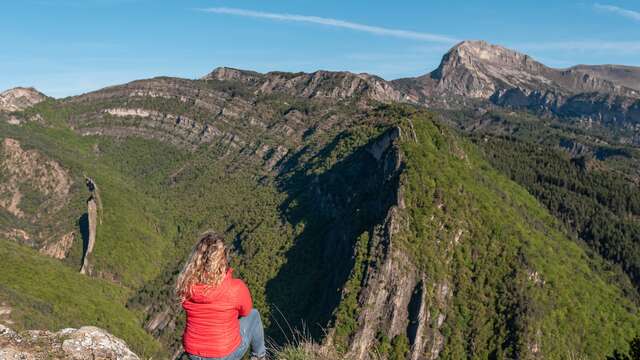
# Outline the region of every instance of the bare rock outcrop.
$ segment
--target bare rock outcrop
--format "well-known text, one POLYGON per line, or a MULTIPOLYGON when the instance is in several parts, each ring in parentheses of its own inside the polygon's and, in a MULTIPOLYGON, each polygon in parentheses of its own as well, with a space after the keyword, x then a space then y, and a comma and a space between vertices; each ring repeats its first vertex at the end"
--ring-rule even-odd
POLYGON ((609 65, 578 65, 570 68, 570 70, 587 74, 592 77, 604 79, 608 80, 621 86, 627 87, 635 90, 640 91, 640 67, 633 66, 613 65, 607 64, 609 65))
POLYGON ((255 72, 226 68, 218 68, 204 77, 203 80, 235 81, 256 88, 255 93, 264 94, 281 93, 309 98, 321 98, 336 100, 344 100, 361 96, 365 98, 383 102, 400 101, 401 93, 384 80, 376 76, 367 74, 356 74, 348 72, 334 72, 321 70, 311 73, 295 73, 273 72, 262 74, 255 72))
POLYGON ((63 259, 67 257, 67 255, 73 244, 75 239, 75 232, 72 231, 61 236, 59 240, 50 242, 40 249, 40 253, 44 254, 51 257, 58 259, 63 259))
POLYGON ((201 78, 204 80, 209 80, 232 81, 236 81, 244 83, 251 83, 256 84, 261 81, 263 75, 257 72, 237 69, 226 67, 220 67, 215 69, 210 73, 201 78))
POLYGON ((0 185, 0 206, 16 217, 21 218, 29 216, 34 222, 45 210, 50 213, 58 211, 68 201, 72 180, 69 173, 57 162, 48 158, 36 150, 24 150, 19 141, 5 137, 0 148, 0 173, 6 178, 0 185), (28 186, 43 196, 44 200, 39 205, 35 214, 25 214, 20 205, 23 197, 21 186, 28 186))
MULTIPOLYGON (((481 41, 465 41, 456 45, 444 55, 438 68, 431 73, 415 79, 414 86, 422 83, 425 94, 434 95, 451 95, 472 98, 491 99, 499 92, 511 89, 518 89, 526 94, 537 92, 541 93, 552 92, 558 96, 562 95, 567 96, 583 93, 596 92, 639 98, 640 92, 632 88, 624 86, 621 81, 612 81, 612 76, 607 76, 604 72, 590 71, 584 68, 556 69, 548 67, 525 54, 500 46, 481 41)), ((396 81, 397 85, 402 85, 402 81, 396 81)))
POLYGON ((451 285, 445 280, 437 282, 430 278, 411 263, 408 256, 393 243, 393 238, 401 229, 403 220, 398 207, 393 207, 377 238, 377 258, 368 268, 364 287, 359 299, 362 310, 358 318, 359 328, 351 340, 348 357, 355 359, 370 359, 376 357, 371 351, 377 343, 379 334, 384 334, 387 338, 392 339, 397 336, 406 336, 410 344, 409 360, 436 360, 444 347, 444 336, 440 330, 445 320, 452 293, 451 285))
POLYGON ((3 325, 0 325, 0 359, 13 360, 67 359, 80 360, 136 360, 140 358, 130 350, 125 342, 120 339, 97 327, 87 326, 78 329, 68 328, 56 332, 33 330, 18 333, 3 325))
POLYGON ((82 274, 86 274, 90 272, 91 265, 90 264, 90 257, 93 251, 95 245, 97 228, 98 216, 98 207, 95 199, 93 196, 88 199, 87 204, 88 230, 88 239, 86 239, 82 260, 82 264, 80 272, 82 274))
POLYGON ((0 93, 0 112, 11 112, 23 110, 47 99, 45 95, 33 88, 17 87, 0 93))
POLYGON ((394 80, 391 83, 404 94, 404 101, 436 106, 451 107, 469 104, 473 101, 488 101, 500 106, 528 109, 545 115, 552 114, 564 117, 572 117, 583 118, 610 124, 622 125, 630 130, 629 124, 640 124, 640 93, 638 82, 640 72, 637 68, 613 66, 602 66, 598 67, 580 66, 567 69, 556 69, 548 67, 526 55, 504 47, 487 43, 483 41, 465 41, 458 44, 445 54, 438 68, 430 73, 419 77, 394 80))

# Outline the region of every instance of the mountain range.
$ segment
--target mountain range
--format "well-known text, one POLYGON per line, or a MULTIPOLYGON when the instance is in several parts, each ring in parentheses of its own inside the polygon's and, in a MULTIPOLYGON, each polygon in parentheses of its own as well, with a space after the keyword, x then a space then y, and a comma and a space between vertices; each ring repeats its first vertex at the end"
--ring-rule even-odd
POLYGON ((210 228, 223 234, 233 249, 232 265, 249 286, 280 358, 493 359, 603 358, 626 345, 640 330, 640 73, 640 68, 612 65, 551 68, 513 50, 481 41, 464 41, 446 53, 437 69, 423 76, 388 81, 374 75, 319 71, 313 73, 259 72, 220 67, 198 80, 163 77, 136 81, 62 99, 53 99, 29 87, 0 92, 0 252, 6 268, 0 274, 0 322, 20 330, 99 326, 124 339, 141 358, 177 358, 184 316, 172 295, 172 284, 198 234, 210 228), (291 341, 302 333, 306 341, 291 341))

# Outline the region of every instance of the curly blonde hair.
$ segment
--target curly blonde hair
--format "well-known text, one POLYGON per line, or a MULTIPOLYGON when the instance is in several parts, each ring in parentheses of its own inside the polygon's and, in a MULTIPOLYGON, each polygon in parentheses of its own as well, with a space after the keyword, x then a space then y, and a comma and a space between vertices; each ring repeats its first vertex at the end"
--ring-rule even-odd
POLYGON ((191 297, 193 285, 198 284, 205 284, 213 287, 219 285, 223 280, 227 271, 228 266, 227 259, 227 253, 223 237, 213 232, 206 232, 201 238, 195 246, 177 279, 175 291, 178 299, 183 301, 191 297))

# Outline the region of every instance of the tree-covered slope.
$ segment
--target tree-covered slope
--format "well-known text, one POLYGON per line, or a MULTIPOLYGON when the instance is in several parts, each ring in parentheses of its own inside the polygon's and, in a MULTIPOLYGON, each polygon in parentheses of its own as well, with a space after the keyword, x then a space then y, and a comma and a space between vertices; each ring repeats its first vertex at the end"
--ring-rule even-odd
POLYGON ((466 132, 470 133, 474 142, 481 148, 487 159, 493 166, 524 187, 544 205, 588 246, 628 275, 637 289, 639 263, 638 252, 640 248, 638 196, 640 153, 636 147, 625 145, 615 132, 609 132, 599 126, 583 129, 573 123, 550 119, 542 119, 525 113, 494 110, 477 117, 472 112, 444 113, 442 117, 456 123, 466 132))
POLYGON ((603 357, 636 331, 640 325, 637 308, 612 279, 616 276, 604 263, 571 238, 558 221, 524 189, 500 174, 489 165, 474 146, 452 134, 450 130, 429 120, 417 118, 413 122, 417 136, 415 141, 406 141, 402 148, 406 157, 407 168, 404 179, 408 227, 400 236, 402 246, 431 281, 448 281, 453 289, 449 312, 441 332, 446 335, 443 358, 458 358, 466 356, 481 358, 560 358, 574 356, 593 358, 603 357))
POLYGON ((640 319, 634 299, 626 294, 618 273, 570 236, 569 232, 527 191, 491 167, 477 147, 423 112, 393 107, 384 111, 387 118, 396 120, 402 131, 397 144, 403 168, 400 178, 399 198, 380 227, 360 237, 356 244, 356 262, 343 293, 343 300, 336 312, 334 343, 347 349, 349 356, 358 358, 375 351, 391 358, 399 355, 414 358, 599 358, 609 354, 639 330, 640 319))

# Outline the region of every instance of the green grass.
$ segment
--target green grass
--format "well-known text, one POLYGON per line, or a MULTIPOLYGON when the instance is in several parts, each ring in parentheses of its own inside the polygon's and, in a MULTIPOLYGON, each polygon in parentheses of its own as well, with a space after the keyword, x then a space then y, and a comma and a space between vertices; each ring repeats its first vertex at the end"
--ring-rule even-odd
POLYGON ((11 317, 19 325, 19 330, 44 328, 56 330, 67 327, 79 327, 87 325, 94 325, 105 329, 119 338, 125 339, 134 351, 144 358, 159 355, 161 348, 160 344, 144 331, 141 325, 139 315, 127 309, 125 305, 130 292, 117 285, 101 280, 86 277, 55 260, 42 256, 33 250, 5 240, 0 240, 0 257, 2 261, 2 271, 0 271, 0 298, 10 304, 13 310, 11 317))
MULTIPOLYGON (((53 219, 43 219, 51 222, 63 220, 66 224, 67 231, 77 229, 77 221, 86 210, 85 200, 89 197, 89 193, 84 186, 84 175, 92 177, 99 187, 103 208, 101 215, 102 221, 98 226, 95 246, 91 261, 95 273, 114 279, 128 287, 135 288, 158 276, 169 255, 175 235, 172 217, 164 216, 163 210, 156 196, 145 192, 145 184, 136 182, 127 174, 123 173, 114 163, 131 161, 131 158, 143 157, 150 152, 155 152, 156 156, 163 154, 162 159, 172 158, 170 149, 161 150, 156 142, 138 142, 135 148, 130 147, 134 152, 134 156, 108 159, 105 155, 95 151, 95 148, 114 146, 118 140, 108 138, 82 137, 65 128, 47 128, 33 125, 18 128, 7 126, 4 136, 18 139, 25 149, 34 148, 49 158, 54 159, 70 172, 74 182, 72 197, 68 206, 59 213, 53 215, 53 219)), ((66 262, 71 266, 79 266, 82 243, 79 235, 72 251, 73 256, 66 262)), ((152 164, 158 161, 148 161, 152 164)))

